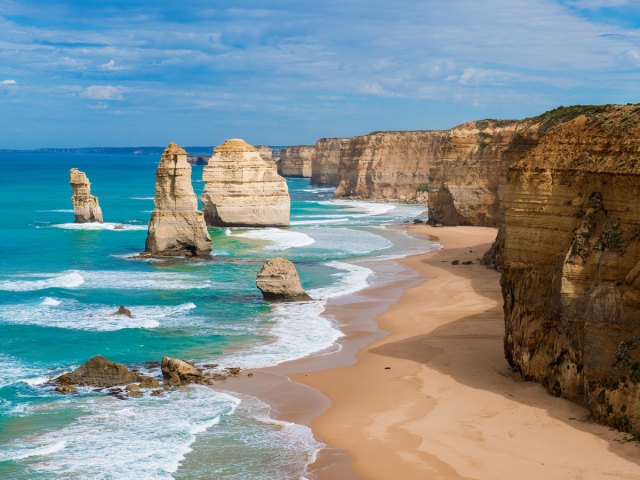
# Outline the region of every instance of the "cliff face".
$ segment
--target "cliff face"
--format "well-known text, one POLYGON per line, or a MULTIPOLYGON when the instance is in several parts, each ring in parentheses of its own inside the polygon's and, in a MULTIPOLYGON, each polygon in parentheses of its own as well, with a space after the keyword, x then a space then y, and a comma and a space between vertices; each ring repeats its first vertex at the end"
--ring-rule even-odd
POLYGON ((186 151, 174 144, 170 144, 163 153, 156 172, 156 188, 154 202, 155 206, 149 224, 145 252, 152 255, 163 256, 209 256, 211 249, 211 240, 204 219, 203 213, 197 210, 197 199, 191 183, 191 167, 188 162, 186 151))
POLYGON ((206 184, 202 198, 203 208, 207 224, 211 226, 289 226, 290 202, 286 180, 276 173, 276 164, 271 160, 264 161, 257 149, 240 139, 232 139, 215 148, 207 166, 203 170, 203 179, 206 184))
POLYGON ((339 173, 339 169, 341 157, 341 151, 348 148, 350 138, 321 138, 316 142, 312 160, 312 168, 311 183, 318 186, 329 185, 338 185, 340 178, 339 173))
POLYGON ((309 178, 312 174, 312 161, 314 150, 314 146, 292 146, 281 149, 278 165, 278 173, 283 176, 296 177, 302 177, 309 178))
POLYGON ((640 161, 640 106, 608 106, 584 109, 584 114, 565 119, 552 112, 530 123, 526 130, 538 141, 511 163, 504 188, 504 236, 502 284, 506 327, 505 353, 509 363, 527 379, 540 382, 556 395, 587 404, 597 420, 640 435, 640 161))
POLYGON ((83 223, 96 222, 103 223, 103 215, 97 197, 91 194, 90 183, 85 173, 73 167, 70 171, 70 182, 73 192, 72 201, 74 209, 75 223, 83 223))

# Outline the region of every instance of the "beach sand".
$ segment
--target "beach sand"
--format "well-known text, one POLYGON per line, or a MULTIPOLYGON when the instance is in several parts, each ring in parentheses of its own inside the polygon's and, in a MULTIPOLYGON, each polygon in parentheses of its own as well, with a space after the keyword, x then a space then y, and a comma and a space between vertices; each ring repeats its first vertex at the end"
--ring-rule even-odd
POLYGON ((498 273, 477 263, 495 237, 496 229, 473 227, 434 227, 415 225, 404 227, 411 235, 438 240, 444 249, 398 260, 410 273, 402 281, 361 291, 359 302, 330 303, 325 314, 334 316, 346 335, 340 342, 342 349, 336 353, 314 356, 266 369, 254 370, 254 375, 229 380, 228 390, 254 395, 271 405, 273 417, 311 426, 316 437, 327 445, 310 468, 310 477, 325 480, 380 479, 388 480, 439 479, 563 479, 640 479, 640 448, 636 442, 625 442, 627 436, 591 422, 587 409, 549 394, 539 385, 523 381, 509 367, 503 356, 503 315, 498 273), (452 260, 475 262, 471 265, 452 265, 452 260))

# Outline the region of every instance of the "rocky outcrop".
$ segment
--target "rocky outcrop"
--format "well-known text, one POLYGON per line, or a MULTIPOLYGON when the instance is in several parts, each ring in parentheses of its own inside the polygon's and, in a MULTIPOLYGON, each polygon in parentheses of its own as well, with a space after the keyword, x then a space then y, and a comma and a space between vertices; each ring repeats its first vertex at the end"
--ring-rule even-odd
POLYGON ((185 150, 172 143, 163 151, 156 173, 156 189, 154 201, 155 205, 149 225, 145 251, 148 255, 159 256, 209 256, 211 249, 211 240, 204 219, 203 213, 197 210, 197 201, 191 181, 191 167, 188 162, 185 150))
POLYGON ((505 317, 505 355, 510 364, 527 379, 540 382, 555 395, 586 404, 598 421, 640 435, 640 161, 640 105, 623 106, 575 107, 555 110, 529 121, 521 138, 538 138, 524 148, 515 141, 513 148, 519 151, 509 168, 503 194, 504 226, 502 285, 505 317))
POLYGON ((273 157, 273 151, 270 146, 261 145, 255 147, 259 154, 262 159, 266 162, 275 162, 274 158, 273 157))
POLYGON ((282 149, 278 163, 278 174, 288 177, 302 177, 309 178, 312 174, 312 162, 314 151, 314 146, 292 146, 282 149))
POLYGON ((161 369, 164 380, 165 386, 179 386, 201 381, 202 376, 202 371, 192 364, 182 360, 169 357, 163 357, 161 363, 161 369))
POLYGON ((76 369, 69 373, 63 374, 55 380, 61 385, 72 385, 102 387, 110 387, 118 385, 123 385, 141 381, 146 378, 136 372, 127 369, 124 365, 110 361, 101 356, 95 356, 76 369))
POLYGON ((103 215, 97 197, 91 194, 90 183, 85 173, 73 167, 70 171, 70 182, 73 192, 72 201, 74 209, 75 223, 89 223, 94 222, 103 223, 103 215))
POLYGON ((350 138, 321 138, 316 142, 312 158, 312 165, 311 184, 318 186, 333 186, 338 185, 340 179, 339 170, 342 149, 347 149, 350 138))
POLYGON ((129 318, 133 318, 133 316, 130 310, 123 305, 120 305, 117 311, 110 315, 113 316, 125 316, 129 318))
POLYGON ((211 226, 290 226, 290 201, 286 180, 277 174, 275 162, 263 160, 256 149, 240 139, 232 139, 215 148, 207 166, 203 169, 203 179, 206 184, 202 198, 203 208, 207 224, 211 226))
POLYGON ((265 300, 276 301, 302 301, 311 299, 309 295, 305 292, 301 284, 299 276, 293 264, 287 259, 280 257, 268 261, 263 265, 257 275, 256 284, 258 288, 262 293, 265 300))

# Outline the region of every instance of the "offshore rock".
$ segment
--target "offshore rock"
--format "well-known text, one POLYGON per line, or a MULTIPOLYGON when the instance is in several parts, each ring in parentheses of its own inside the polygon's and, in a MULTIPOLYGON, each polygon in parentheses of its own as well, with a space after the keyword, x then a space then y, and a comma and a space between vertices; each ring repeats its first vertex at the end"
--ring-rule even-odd
POLYGON ((299 276, 293 264, 285 258, 280 257, 268 261, 263 265, 257 275, 256 284, 258 288, 262 293, 265 300, 276 301, 302 301, 311 300, 311 297, 306 293, 302 287, 299 276))
POLYGON ((110 315, 113 316, 125 316, 129 318, 133 318, 133 316, 130 310, 123 305, 120 305, 117 311, 110 315))
POLYGON ((318 186, 333 186, 338 185, 340 179, 339 174, 340 161, 342 150, 346 148, 351 140, 348 138, 321 138, 316 142, 312 159, 312 165, 311 184, 318 186))
POLYGON ((197 199, 191 183, 191 167, 188 163, 186 151, 172 143, 164 150, 156 172, 156 189, 154 202, 155 206, 149 224, 145 253, 155 256, 209 256, 211 251, 211 240, 204 219, 203 213, 197 210, 197 199))
POLYGON ((203 178, 205 185, 202 201, 206 223, 210 226, 264 226, 287 227, 290 223, 290 200, 286 180, 277 174, 275 162, 265 161, 256 149, 241 139, 230 139, 214 149, 214 154, 203 171, 203 178))
POLYGON ((89 223, 94 222, 103 223, 103 215, 97 197, 91 194, 90 183, 85 173, 73 167, 70 171, 70 182, 73 192, 72 201, 74 209, 75 223, 89 223))
MULTIPOLYGON (((512 367, 526 379, 540 382, 553 394, 587 405, 596 420, 640 436, 640 161, 640 105, 592 107, 577 106, 557 109, 531 120, 523 138, 538 138, 537 143, 512 163, 508 171, 504 194, 504 239, 502 243, 503 271, 501 279, 505 317, 505 355, 512 367)), ((521 145, 513 144, 515 149, 522 151, 521 145)))
POLYGON ((140 381, 143 377, 137 373, 127 369, 124 365, 110 361, 101 356, 95 356, 73 371, 62 375, 55 380, 61 385, 73 385, 103 387, 110 387, 127 384, 140 381))
POLYGON ((290 177, 301 177, 308 178, 312 176, 312 162, 314 151, 314 146, 291 146, 283 149, 280 153, 280 158, 278 162, 278 173, 283 176, 290 177))
POLYGON ((169 357, 163 357, 161 364, 161 369, 163 376, 165 386, 179 386, 201 381, 202 376, 202 371, 192 364, 182 360, 169 357))

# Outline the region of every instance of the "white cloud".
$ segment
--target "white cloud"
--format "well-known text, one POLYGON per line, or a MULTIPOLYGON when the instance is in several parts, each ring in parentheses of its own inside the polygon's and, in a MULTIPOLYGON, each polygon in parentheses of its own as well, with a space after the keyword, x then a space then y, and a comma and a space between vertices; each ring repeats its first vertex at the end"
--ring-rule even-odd
POLYGON ((362 93, 375 96, 386 97, 397 96, 394 94, 384 89, 379 83, 373 82, 363 82, 358 90, 362 93))
POLYGON ((119 71, 124 70, 124 67, 117 65, 115 60, 112 59, 107 62, 99 66, 99 69, 105 71, 119 71))
POLYGON ((93 85, 86 88, 81 96, 96 100, 121 100, 125 97, 123 95, 126 90, 124 87, 117 86, 97 85, 93 85))
POLYGON ((15 85, 17 84, 16 80, 12 79, 7 79, 0 81, 0 85, 4 86, 15 85))

